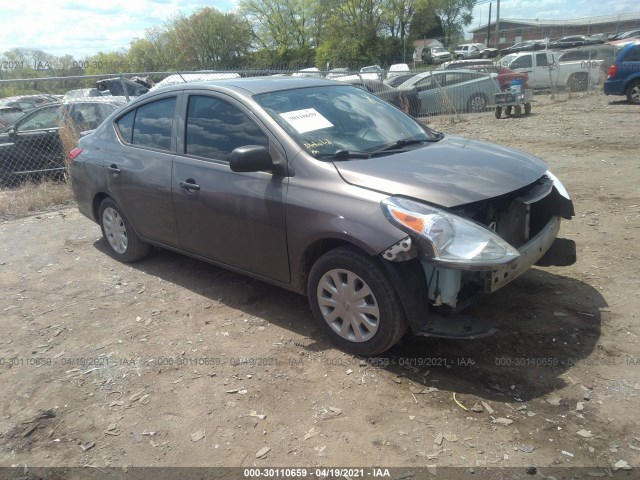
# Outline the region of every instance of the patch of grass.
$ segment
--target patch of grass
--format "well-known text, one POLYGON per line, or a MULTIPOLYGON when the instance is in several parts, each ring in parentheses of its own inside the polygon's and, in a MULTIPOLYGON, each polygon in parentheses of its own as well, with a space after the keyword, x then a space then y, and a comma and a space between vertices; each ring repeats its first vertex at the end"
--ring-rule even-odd
POLYGON ((48 209, 54 207, 73 204, 73 195, 70 183, 62 181, 44 180, 37 183, 28 182, 19 187, 0 190, 0 218, 16 217, 23 216, 39 211, 48 209))

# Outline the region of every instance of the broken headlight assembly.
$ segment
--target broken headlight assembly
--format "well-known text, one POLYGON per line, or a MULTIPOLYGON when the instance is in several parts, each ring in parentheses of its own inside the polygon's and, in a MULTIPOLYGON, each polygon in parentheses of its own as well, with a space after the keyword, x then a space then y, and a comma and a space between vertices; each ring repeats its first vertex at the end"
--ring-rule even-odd
POLYGON ((519 251, 505 241, 493 231, 478 223, 437 208, 408 199, 399 197, 391 197, 381 201, 381 206, 386 217, 390 222, 402 230, 425 241, 431 250, 428 260, 455 268, 471 268, 476 269, 489 268, 499 265, 509 263, 519 256, 519 251))

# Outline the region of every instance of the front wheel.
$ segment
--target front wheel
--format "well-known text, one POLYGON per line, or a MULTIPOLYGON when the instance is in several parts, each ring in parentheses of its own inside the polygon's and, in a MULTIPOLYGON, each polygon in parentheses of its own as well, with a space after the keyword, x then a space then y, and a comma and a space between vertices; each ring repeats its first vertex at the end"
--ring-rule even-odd
POLYGON ((311 309, 321 328, 339 348, 350 353, 360 355, 375 355, 386 351, 398 342, 407 329, 407 323, 402 306, 393 285, 379 264, 372 258, 354 248, 348 247, 340 247, 321 256, 312 267, 308 281, 307 290, 311 309))
POLYGON ((468 112, 475 113, 484 112, 486 109, 488 103, 486 97, 482 94, 473 94, 469 99, 467 104, 467 108, 468 112))
POLYGON ((638 105, 640 102, 640 81, 636 81, 629 86, 626 93, 627 99, 630 103, 638 105))
POLYGON ((109 198, 105 198, 100 205, 99 214, 99 221, 103 235, 109 245, 111 255, 118 260, 127 263, 136 261, 146 256, 150 248, 149 244, 142 241, 134 231, 118 205, 109 198))

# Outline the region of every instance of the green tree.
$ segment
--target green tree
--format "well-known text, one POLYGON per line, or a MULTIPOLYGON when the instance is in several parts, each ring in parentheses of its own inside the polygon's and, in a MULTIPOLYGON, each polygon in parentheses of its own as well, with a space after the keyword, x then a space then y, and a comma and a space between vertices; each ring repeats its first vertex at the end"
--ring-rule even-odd
POLYGON ((263 51, 257 57, 277 65, 304 65, 313 60, 313 50, 316 46, 318 33, 316 21, 320 0, 241 0, 240 5, 240 13, 246 16, 252 26, 252 34, 257 50, 263 51))
POLYGON ((442 21, 444 33, 444 45, 449 46, 451 40, 462 35, 464 27, 468 25, 472 22, 473 18, 472 12, 477 0, 441 0, 437 8, 436 12, 442 21))
POLYGON ((409 31, 409 41, 413 44, 414 41, 427 38, 434 38, 442 41, 444 38, 444 31, 442 27, 442 23, 436 12, 437 6, 435 1, 425 1, 418 8, 411 20, 409 31))
POLYGON ((383 0, 328 0, 323 2, 322 7, 326 13, 324 23, 324 30, 316 56, 316 63, 322 67, 328 63, 332 66, 347 66, 354 67, 361 65, 380 62, 380 39, 382 35, 385 10, 383 0))

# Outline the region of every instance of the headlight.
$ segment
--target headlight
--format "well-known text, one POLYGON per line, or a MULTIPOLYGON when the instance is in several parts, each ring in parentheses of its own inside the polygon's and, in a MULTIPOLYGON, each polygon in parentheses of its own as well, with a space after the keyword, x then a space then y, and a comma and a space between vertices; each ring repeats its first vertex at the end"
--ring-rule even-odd
POLYGON ((545 174, 548 178, 552 180, 553 182, 554 187, 557 189, 558 193, 567 199, 570 200, 569 194, 568 193, 566 189, 559 179, 552 173, 548 170, 547 170, 545 174))
POLYGON ((390 197, 381 202, 382 209, 388 219, 399 228, 409 233, 416 233, 429 242, 433 249, 433 260, 446 264, 475 266, 477 267, 508 263, 519 256, 519 252, 496 234, 482 225, 439 209, 407 199, 395 197, 390 197))

